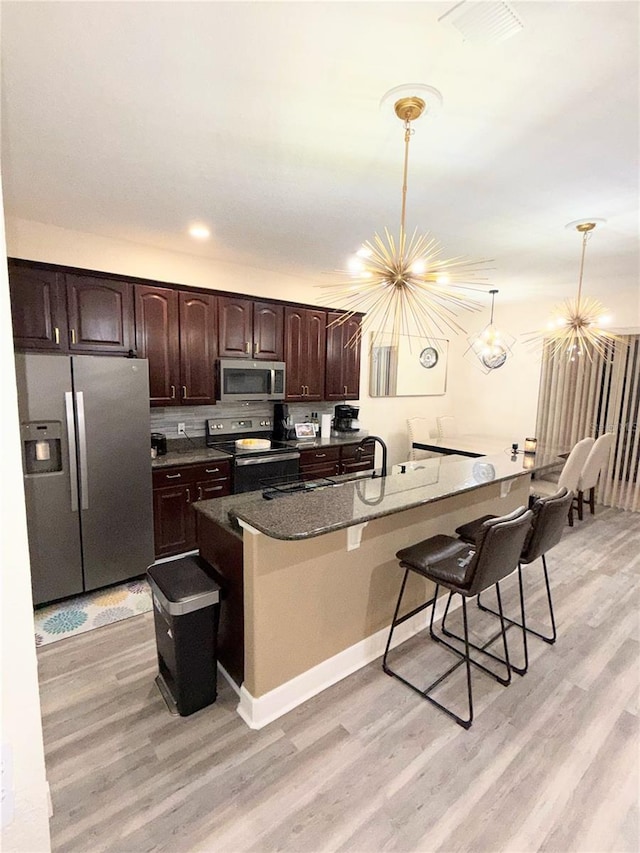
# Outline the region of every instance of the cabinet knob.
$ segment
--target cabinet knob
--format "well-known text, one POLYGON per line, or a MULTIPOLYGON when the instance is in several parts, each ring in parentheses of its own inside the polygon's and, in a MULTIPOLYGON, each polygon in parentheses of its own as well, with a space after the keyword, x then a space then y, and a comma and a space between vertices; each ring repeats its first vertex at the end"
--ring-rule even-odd
POLYGON ((189 503, 190 503, 191 499, 190 494, 190 489, 188 488, 186 488, 186 502, 189 503))
POLYGON ((202 500, 202 487, 200 486, 198 486, 198 500, 202 500))
POLYGON ((186 399, 187 397, 187 389, 186 385, 183 385, 182 388, 182 392, 183 399, 186 399))
POLYGON ((219 467, 214 469, 205 469, 205 472, 208 474, 216 473, 220 471, 219 467))
POLYGON ((175 385, 170 385, 171 391, 171 399, 175 399, 176 395, 176 390, 175 385))
POLYGON ((248 340, 246 343, 245 341, 245 351, 247 354, 251 354, 251 344, 248 340))
POLYGON ((179 473, 175 473, 177 474, 167 474, 165 475, 166 479, 170 479, 181 478, 181 474, 179 473))
POLYGON ((56 344, 60 344, 60 338, 59 329, 58 327, 54 327, 54 340, 56 344))
POLYGON ((72 328, 70 331, 71 340, 71 344, 74 345, 76 344, 76 336, 75 329, 72 328))
POLYGON ((344 392, 345 398, 348 394, 348 389, 346 385, 344 387, 344 392))

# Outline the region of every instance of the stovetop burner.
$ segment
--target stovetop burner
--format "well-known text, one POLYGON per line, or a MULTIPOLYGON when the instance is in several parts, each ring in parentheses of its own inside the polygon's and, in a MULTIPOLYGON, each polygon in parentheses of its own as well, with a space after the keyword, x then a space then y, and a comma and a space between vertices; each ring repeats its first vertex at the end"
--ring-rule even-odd
MULTIPOLYGON (((295 448, 280 441, 271 441, 271 447, 267 448, 255 448, 247 447, 241 448, 237 447, 235 443, 236 439, 224 441, 207 441, 207 446, 227 453, 235 457, 242 456, 251 456, 266 455, 284 450, 295 450, 295 448)), ((237 439, 244 438, 263 438, 265 434, 246 434, 242 435, 237 435, 237 439)))
POLYGON ((206 424, 206 446, 231 454, 233 457, 266 455, 293 449, 284 442, 271 439, 273 427, 272 420, 267 417, 248 417, 236 419, 228 418, 207 419, 206 424), (254 448, 248 447, 240 448, 236 446, 237 439, 258 438, 271 440, 271 446, 267 448, 254 448))

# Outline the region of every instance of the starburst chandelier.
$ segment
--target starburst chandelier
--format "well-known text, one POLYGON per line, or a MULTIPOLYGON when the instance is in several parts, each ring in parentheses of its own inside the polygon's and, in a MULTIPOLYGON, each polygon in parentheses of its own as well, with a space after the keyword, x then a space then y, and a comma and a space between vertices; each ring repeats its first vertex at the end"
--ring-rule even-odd
MULTIPOLYGON (((417 334, 437 346, 440 339, 447 337, 448 332, 465 333, 455 318, 458 310, 480 311, 480 304, 460 291, 472 289, 469 281, 475 279, 479 271, 486 269, 487 261, 470 261, 464 257, 444 258, 440 241, 428 234, 419 234, 416 228, 410 237, 405 228, 409 145, 414 132, 411 124, 422 115, 428 104, 441 104, 441 95, 437 90, 422 84, 411 87, 425 97, 414 94, 399 98, 394 104, 395 115, 402 121, 404 129, 404 160, 400 230, 396 239, 386 226, 382 236, 376 233, 371 241, 366 241, 349 264, 349 269, 341 272, 348 277, 339 283, 322 286, 330 290, 332 302, 345 312, 333 324, 342 324, 356 313, 364 313, 363 322, 347 343, 356 346, 366 329, 372 331, 371 346, 384 336, 396 347, 400 334, 417 334)), ((397 87, 390 94, 410 87, 397 87)))
POLYGON ((500 291, 491 288, 491 307, 490 322, 480 332, 475 335, 468 337, 469 347, 463 356, 474 356, 476 360, 476 365, 486 374, 503 366, 507 359, 512 353, 512 347, 516 339, 510 334, 500 331, 494 324, 494 307, 495 295, 500 291))
POLYGON ((567 227, 576 229, 582 236, 582 247, 577 294, 575 300, 566 300, 564 304, 557 307, 545 330, 530 336, 531 341, 542 341, 544 350, 552 357, 562 354, 572 361, 585 356, 591 362, 596 355, 606 361, 612 358, 615 343, 619 340, 618 336, 603 328, 608 319, 605 308, 598 299, 582 296, 584 267, 587 244, 597 224, 605 221, 601 219, 568 223, 567 227))

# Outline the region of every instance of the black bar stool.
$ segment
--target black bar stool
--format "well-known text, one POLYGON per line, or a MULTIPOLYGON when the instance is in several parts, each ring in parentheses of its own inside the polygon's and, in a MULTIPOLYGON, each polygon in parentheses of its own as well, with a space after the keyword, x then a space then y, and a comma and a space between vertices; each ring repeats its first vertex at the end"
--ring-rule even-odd
MULTIPOLYGON (((556 494, 536 500, 532 507, 532 524, 531 529, 524 543, 518 566, 518 577, 521 607, 524 613, 524 603, 522 565, 528 565, 541 557, 545 582, 551 630, 551 634, 543 634, 526 625, 523 617, 522 623, 504 616, 505 621, 551 644, 555 643, 557 635, 553 605, 546 560, 546 553, 559 542, 562 536, 567 515, 573 499, 573 492, 562 487, 556 494)), ((459 527, 456 531, 464 543, 474 544, 482 531, 484 523, 496 517, 487 515, 459 527)), ((525 638, 524 649, 524 665, 521 669, 512 664, 512 669, 519 674, 524 675, 528 668, 528 654, 525 638)), ((479 595, 477 601, 479 608, 496 616, 500 616, 500 612, 484 606, 479 595)), ((495 634, 494 641, 501 635, 495 634)))
POLYGON ((530 528, 532 512, 521 507, 509 515, 488 520, 484 523, 475 547, 451 536, 437 535, 401 550, 396 555, 405 571, 383 658, 383 671, 398 679, 448 715, 467 730, 474 721, 471 676, 471 664, 504 685, 508 685, 512 679, 508 651, 505 620, 501 619, 504 658, 497 657, 482 647, 474 646, 469 640, 466 599, 492 586, 496 586, 499 610, 502 610, 499 581, 516 570, 525 539, 530 528), (394 630, 399 624, 430 606, 431 610, 429 629, 431 638, 454 652, 461 659, 425 688, 419 687, 392 669, 387 663, 394 630), (461 596, 464 636, 464 652, 434 632, 435 607, 440 585, 461 596), (462 664, 466 664, 468 716, 463 718, 429 694, 462 664), (437 584, 433 597, 404 615, 399 614, 409 572, 415 572, 437 584), (470 656, 472 646, 505 666, 506 676, 500 676, 470 656))

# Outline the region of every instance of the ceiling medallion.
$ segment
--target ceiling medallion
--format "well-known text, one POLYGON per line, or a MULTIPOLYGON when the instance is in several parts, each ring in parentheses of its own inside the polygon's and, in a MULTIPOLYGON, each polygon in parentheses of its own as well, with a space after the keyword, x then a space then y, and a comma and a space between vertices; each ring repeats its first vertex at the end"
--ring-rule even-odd
MULTIPOLYGON (((384 336, 387 343, 397 346, 399 334, 417 334, 435 345, 449 332, 465 332, 455 319, 457 310, 478 311, 480 304, 459 291, 474 289, 469 285, 486 266, 488 261, 470 261, 463 257, 443 258, 441 244, 430 234, 419 234, 416 228, 409 237, 405 229, 409 144, 414 132, 411 123, 438 106, 441 101, 440 93, 431 87, 416 84, 414 95, 407 86, 395 88, 383 98, 383 105, 391 93, 404 95, 394 100, 393 108, 396 116, 402 121, 404 130, 404 161, 400 226, 397 238, 385 227, 382 236, 376 232, 371 241, 365 241, 349 264, 349 269, 341 272, 348 277, 339 283, 321 286, 329 291, 331 302, 345 312, 330 326, 345 323, 353 314, 364 313, 363 322, 349 340, 347 345, 356 346, 366 330, 372 330, 371 345, 375 346, 384 336)), ((481 287, 482 279, 477 279, 477 287, 481 287)))
POLYGON ((577 295, 574 300, 566 300, 564 304, 556 308, 547 328, 529 336, 529 341, 541 341, 545 352, 553 357, 561 353, 572 362, 584 357, 593 362, 595 356, 607 361, 612 360, 616 343, 620 341, 619 337, 603 327, 608 321, 605 308, 599 300, 582 295, 583 275, 587 244, 597 224, 606 221, 601 219, 592 219, 587 221, 578 221, 567 224, 566 228, 575 228, 582 236, 582 248, 577 295))

